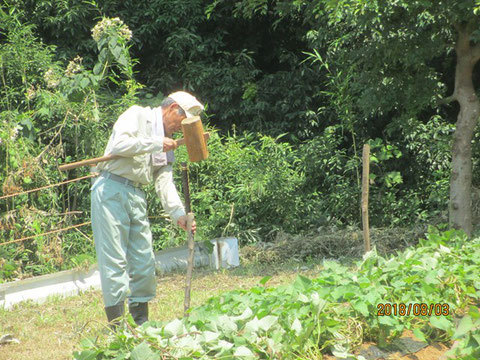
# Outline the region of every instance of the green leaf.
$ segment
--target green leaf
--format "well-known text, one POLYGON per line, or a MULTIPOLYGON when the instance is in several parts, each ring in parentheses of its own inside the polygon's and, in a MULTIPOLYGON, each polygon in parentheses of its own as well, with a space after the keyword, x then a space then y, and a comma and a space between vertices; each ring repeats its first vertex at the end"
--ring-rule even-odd
POLYGON ((49 108, 41 107, 43 108, 40 108, 37 112, 38 114, 46 116, 50 116, 51 112, 49 108))
POLYGON ((452 337, 452 339, 457 339, 461 337, 471 331, 474 325, 471 317, 467 315, 462 318, 452 337))
POLYGON ((296 317, 292 324, 291 329, 295 331, 296 335, 299 336, 302 330, 302 324, 296 317))
POLYGON ((237 325, 230 317, 226 315, 221 315, 218 319, 216 323, 218 328, 226 335, 229 336, 238 330, 238 326, 237 325))
POLYGON ((259 321, 257 317, 254 318, 245 324, 245 332, 248 333, 254 333, 258 332, 259 328, 260 328, 259 321))
POLYGON ((82 89, 86 89, 89 85, 90 84, 90 80, 86 77, 83 77, 81 81, 80 82, 80 86, 82 89))
POLYGON ((311 284, 312 283, 311 280, 302 275, 298 275, 293 284, 293 287, 298 290, 300 290, 302 291, 307 289, 311 284))
POLYGON ((112 35, 109 40, 108 45, 110 49, 114 49, 117 45, 118 41, 118 36, 114 35, 112 35))
POLYGON ((238 316, 232 317, 230 318, 234 321, 241 321, 245 320, 249 318, 253 315, 253 312, 250 307, 247 307, 243 312, 242 314, 238 316))
POLYGON ((439 329, 443 330, 447 332, 452 329, 453 325, 452 322, 445 317, 441 316, 432 316, 429 321, 432 326, 439 329))
POLYGON ((99 59, 100 63, 106 63, 108 59, 108 52, 106 48, 103 48, 100 53, 99 55, 99 59))
POLYGON ((216 332, 206 331, 205 330, 202 334, 205 344, 212 343, 219 338, 220 334, 216 332))
POLYGON ((480 345, 480 334, 478 334, 472 333, 471 336, 477 343, 477 350, 480 345))
POLYGON ((394 326, 398 324, 398 320, 394 317, 390 316, 379 316, 378 318, 378 322, 383 325, 390 326, 394 326))
POLYGON ((93 73, 96 75, 100 75, 102 73, 104 68, 104 64, 100 62, 97 62, 94 67, 93 69, 93 73))
POLYGON ((125 67, 129 66, 128 65, 128 61, 124 54, 123 53, 116 59, 118 62, 118 63, 125 67))
POLYGON ((268 315, 259 320, 258 327, 259 325, 259 328, 265 331, 269 331, 269 330, 274 324, 278 323, 278 317, 276 316, 268 315))
POLYGON ((115 59, 118 61, 118 60, 122 54, 122 50, 121 46, 114 46, 116 47, 112 48, 112 53, 115 59))
POLYGON ((166 336, 177 336, 183 334, 184 330, 184 326, 182 322, 180 320, 176 319, 168 323, 164 328, 164 332, 166 336))
POLYGON ((97 352, 92 350, 83 350, 85 351, 78 352, 74 352, 74 359, 79 360, 96 360, 96 358, 97 352))
POLYGON ((416 328, 412 331, 416 338, 418 338, 420 341, 425 342, 427 341, 424 334, 423 333, 419 328, 416 328))
POLYGON ((266 276, 262 278, 259 283, 262 285, 264 285, 273 277, 271 276, 266 276))
POLYGON ((137 346, 132 350, 131 355, 131 360, 156 360, 160 357, 159 356, 153 352, 150 348, 147 343, 143 342, 137 346))
POLYGON ((363 315, 363 316, 368 317, 370 314, 367 304, 362 300, 358 300, 352 303, 354 309, 363 315))
POLYGON ((245 358, 249 358, 254 359, 255 357, 252 351, 245 346, 241 346, 237 348, 234 354, 235 357, 245 358))

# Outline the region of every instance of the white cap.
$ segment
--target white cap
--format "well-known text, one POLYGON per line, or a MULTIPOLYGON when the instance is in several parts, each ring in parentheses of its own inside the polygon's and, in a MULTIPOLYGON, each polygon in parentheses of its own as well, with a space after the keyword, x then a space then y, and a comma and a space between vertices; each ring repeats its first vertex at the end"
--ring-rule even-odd
POLYGON ((200 114, 204 109, 204 107, 195 97, 188 93, 183 91, 177 91, 167 96, 173 100, 186 112, 186 118, 200 115, 200 114))

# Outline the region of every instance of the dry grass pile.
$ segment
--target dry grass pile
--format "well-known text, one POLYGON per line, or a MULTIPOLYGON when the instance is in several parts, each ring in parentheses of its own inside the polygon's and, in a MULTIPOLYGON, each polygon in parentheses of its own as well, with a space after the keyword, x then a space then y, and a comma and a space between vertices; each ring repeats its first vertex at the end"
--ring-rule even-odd
MULTIPOLYGON (((241 251, 242 259, 247 263, 257 262, 270 264, 292 260, 303 261, 310 259, 317 259, 332 258, 336 259, 347 258, 360 258, 364 252, 363 234, 361 230, 352 228, 340 230, 336 229, 322 229, 317 232, 309 234, 295 235, 279 232, 273 242, 262 242, 252 245, 242 246, 241 251)), ((378 253, 383 256, 391 254, 416 244, 424 235, 426 229, 386 228, 370 229, 371 245, 376 247, 378 253)))

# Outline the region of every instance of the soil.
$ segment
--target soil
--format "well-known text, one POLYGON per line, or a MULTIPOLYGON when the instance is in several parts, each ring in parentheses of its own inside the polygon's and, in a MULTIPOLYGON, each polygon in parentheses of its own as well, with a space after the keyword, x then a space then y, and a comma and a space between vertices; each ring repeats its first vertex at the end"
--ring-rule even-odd
MULTIPOLYGON (((397 342, 403 343, 403 351, 394 350, 390 351, 381 349, 372 343, 366 343, 362 345, 355 352, 356 355, 361 355, 368 360, 446 360, 453 359, 445 355, 450 349, 449 347, 441 343, 427 344, 420 341, 409 331, 405 331, 397 342)), ((323 357, 326 360, 337 360, 336 357, 327 355, 323 357)))
POLYGON ((442 355, 446 359, 445 353, 450 349, 443 344, 432 344, 425 348, 414 354, 410 354, 397 358, 392 358, 392 360, 408 360, 437 360, 442 359, 442 355))

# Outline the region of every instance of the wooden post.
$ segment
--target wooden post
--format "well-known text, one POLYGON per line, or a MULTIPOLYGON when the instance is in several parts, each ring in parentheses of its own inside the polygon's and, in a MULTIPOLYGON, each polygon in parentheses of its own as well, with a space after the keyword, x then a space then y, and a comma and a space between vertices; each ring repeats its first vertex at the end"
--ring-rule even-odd
POLYGON ((189 254, 187 265, 186 281, 184 303, 184 316, 187 317, 190 305, 191 295, 191 286, 194 264, 194 236, 192 230, 192 224, 194 220, 194 216, 191 210, 190 197, 188 174, 188 170, 187 163, 183 161, 182 166, 182 179, 184 195, 185 209, 187 213, 187 239, 189 254))
POLYGON ((189 254, 187 263, 186 284, 185 290, 184 309, 184 316, 188 318, 188 311, 190 307, 191 291, 192 278, 193 274, 194 262, 194 250, 195 245, 194 240, 194 236, 192 230, 192 224, 194 220, 194 214, 190 212, 187 215, 187 238, 189 254))
POLYGON ((365 253, 371 250, 370 240, 369 225, 368 205, 369 195, 369 170, 370 150, 370 146, 366 143, 363 148, 363 162, 362 185, 362 192, 361 209, 362 215, 363 233, 365 253))

